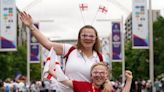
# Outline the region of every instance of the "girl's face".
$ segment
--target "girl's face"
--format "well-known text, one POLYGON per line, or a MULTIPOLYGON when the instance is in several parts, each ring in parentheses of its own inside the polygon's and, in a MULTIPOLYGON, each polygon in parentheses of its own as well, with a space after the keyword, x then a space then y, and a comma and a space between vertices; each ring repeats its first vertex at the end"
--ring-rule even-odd
POLYGON ((108 77, 108 72, 106 67, 101 65, 97 65, 99 66, 95 66, 91 73, 91 75, 92 81, 95 85, 100 86, 105 82, 108 77))
POLYGON ((94 30, 90 28, 84 28, 81 33, 80 35, 80 39, 81 43, 84 48, 93 48, 94 45, 96 40, 96 35, 94 30))

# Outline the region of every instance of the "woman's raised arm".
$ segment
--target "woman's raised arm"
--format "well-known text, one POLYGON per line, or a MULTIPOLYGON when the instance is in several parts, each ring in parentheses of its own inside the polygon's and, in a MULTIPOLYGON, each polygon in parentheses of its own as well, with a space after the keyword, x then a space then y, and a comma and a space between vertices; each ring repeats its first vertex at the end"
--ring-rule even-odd
POLYGON ((51 42, 50 39, 49 41, 47 37, 46 37, 34 26, 33 21, 31 16, 25 12, 20 12, 20 18, 23 23, 30 29, 33 35, 41 45, 43 45, 46 49, 50 50, 51 48, 52 47, 53 47, 57 54, 62 54, 63 48, 62 44, 60 43, 55 42, 51 42))

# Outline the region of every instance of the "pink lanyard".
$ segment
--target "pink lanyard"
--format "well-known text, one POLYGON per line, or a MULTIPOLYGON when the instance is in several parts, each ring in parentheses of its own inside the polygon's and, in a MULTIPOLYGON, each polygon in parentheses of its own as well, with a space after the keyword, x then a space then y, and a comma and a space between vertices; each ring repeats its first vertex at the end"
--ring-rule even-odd
POLYGON ((92 88, 93 92, 96 92, 94 87, 92 83, 92 88))

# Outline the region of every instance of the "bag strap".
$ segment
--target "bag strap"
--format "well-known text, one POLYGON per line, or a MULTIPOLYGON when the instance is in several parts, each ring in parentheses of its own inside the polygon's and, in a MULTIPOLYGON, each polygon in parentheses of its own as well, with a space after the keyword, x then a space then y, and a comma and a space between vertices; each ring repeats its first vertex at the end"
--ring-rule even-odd
POLYGON ((73 46, 72 46, 67 53, 63 58, 65 58, 66 63, 67 61, 67 60, 70 54, 74 49, 75 51, 75 47, 73 46))
POLYGON ((99 58, 100 62, 103 62, 103 57, 101 53, 97 51, 97 54, 99 58))
MULTIPOLYGON (((66 63, 69 56, 72 51, 76 49, 75 48, 73 45, 69 50, 68 53, 62 58, 65 58, 66 62, 64 63, 66 63)), ((101 53, 97 51, 97 54, 99 58, 100 62, 103 62, 103 57, 101 53)))

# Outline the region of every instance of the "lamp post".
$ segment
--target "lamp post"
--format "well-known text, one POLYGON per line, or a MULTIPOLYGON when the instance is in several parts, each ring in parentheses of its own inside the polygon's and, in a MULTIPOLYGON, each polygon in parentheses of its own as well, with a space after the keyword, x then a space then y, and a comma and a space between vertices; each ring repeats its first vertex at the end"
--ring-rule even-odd
MULTIPOLYGON (((30 85, 30 29, 26 29, 27 30, 27 84, 30 85)), ((47 19, 47 20, 38 20, 33 23, 40 23, 40 22, 54 22, 54 20, 53 19, 47 19)), ((42 69, 41 69, 41 76, 42 76, 42 69)), ((42 63, 41 63, 42 64, 42 63)), ((42 66, 42 65, 41 66, 42 66)))
POLYGON ((150 41, 149 54, 149 73, 150 79, 152 83, 152 91, 155 92, 154 85, 154 57, 153 44, 153 28, 152 15, 151 1, 152 0, 149 0, 149 37, 150 41))

